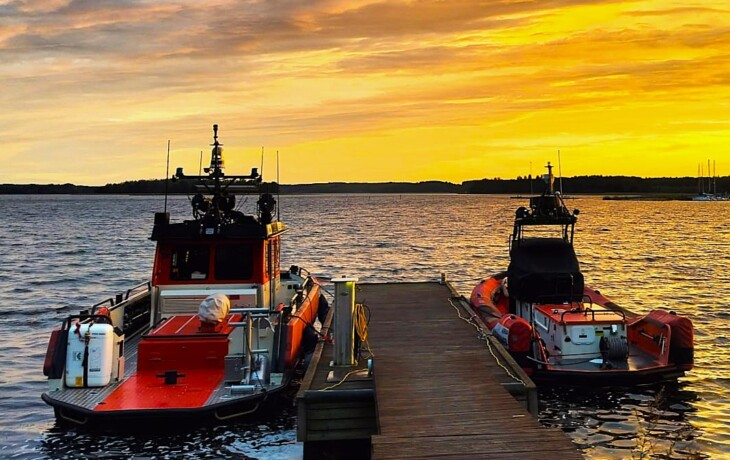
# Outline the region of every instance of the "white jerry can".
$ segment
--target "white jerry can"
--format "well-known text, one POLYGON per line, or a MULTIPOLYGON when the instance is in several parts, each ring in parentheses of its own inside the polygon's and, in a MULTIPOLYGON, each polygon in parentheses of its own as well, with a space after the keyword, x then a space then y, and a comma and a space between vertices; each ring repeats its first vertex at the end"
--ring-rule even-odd
POLYGON ((78 326, 72 326, 69 332, 67 342, 67 351, 65 373, 65 383, 67 387, 99 387, 107 385, 111 381, 113 361, 114 332, 112 324, 82 324, 78 326), (88 334, 88 358, 86 362, 86 383, 84 386, 84 357, 86 352, 87 332, 88 334))

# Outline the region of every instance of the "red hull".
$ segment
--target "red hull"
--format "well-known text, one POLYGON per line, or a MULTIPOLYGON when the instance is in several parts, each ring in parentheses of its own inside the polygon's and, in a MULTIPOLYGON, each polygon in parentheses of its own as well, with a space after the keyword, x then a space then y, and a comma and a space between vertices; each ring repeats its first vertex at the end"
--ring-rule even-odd
MULTIPOLYGON (((530 319, 533 326, 538 319, 545 325, 532 328, 532 345, 526 366, 522 348, 514 345, 512 334, 504 331, 510 329, 508 317, 514 317, 516 312, 510 313, 510 301, 506 281, 506 273, 500 273, 479 283, 471 293, 470 302, 472 307, 493 334, 501 339, 505 347, 526 370, 540 380, 574 381, 578 379, 602 379, 606 382, 636 383, 676 378, 693 367, 693 328, 690 319, 662 310, 655 310, 646 315, 637 315, 623 309, 604 296, 589 287, 585 288, 585 302, 578 304, 528 304, 531 312, 526 319, 530 319), (591 328, 589 332, 599 334, 594 340, 601 338, 604 330, 610 331, 610 324, 625 323, 628 348, 628 358, 617 365, 608 365, 601 361, 601 355, 585 357, 581 360, 561 358, 557 342, 551 349, 545 342, 554 343, 555 332, 564 328, 566 335, 570 327, 582 327, 591 328), (555 331, 549 325, 554 325, 555 331)), ((520 336, 524 335, 524 326, 519 324, 520 336)), ((559 344, 571 341, 567 334, 566 339, 559 344)), ((586 335, 585 341, 593 340, 586 335)))

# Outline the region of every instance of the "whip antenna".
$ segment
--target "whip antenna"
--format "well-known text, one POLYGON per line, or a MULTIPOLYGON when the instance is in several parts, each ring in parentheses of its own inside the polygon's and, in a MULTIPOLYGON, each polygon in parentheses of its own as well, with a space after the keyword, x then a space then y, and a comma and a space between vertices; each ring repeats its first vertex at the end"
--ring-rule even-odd
POLYGON ((170 152, 170 140, 168 140, 167 147, 167 160, 166 165, 165 188, 165 193, 164 210, 165 214, 167 210, 168 190, 169 176, 170 152))
POLYGON ((280 189, 279 168, 279 153, 278 149, 276 153, 277 167, 277 172, 276 176, 277 176, 276 180, 277 186, 277 221, 280 221, 280 209, 281 205, 280 200, 280 189))
POLYGON ((559 169, 560 185, 560 193, 562 196, 563 192, 562 173, 560 154, 560 150, 558 150, 559 169))

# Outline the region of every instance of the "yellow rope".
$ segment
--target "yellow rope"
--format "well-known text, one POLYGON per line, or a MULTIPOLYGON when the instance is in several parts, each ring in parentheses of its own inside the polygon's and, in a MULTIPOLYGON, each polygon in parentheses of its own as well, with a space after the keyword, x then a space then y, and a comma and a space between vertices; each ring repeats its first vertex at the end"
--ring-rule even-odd
POLYGON ((321 391, 324 391, 329 390, 335 388, 345 382, 346 379, 352 374, 362 370, 363 369, 356 369, 349 372, 338 382, 332 385, 322 389, 321 391))
MULTIPOLYGON (((368 340, 368 320, 366 312, 366 305, 358 302, 355 306, 354 317, 353 319, 355 330, 360 338, 362 344, 364 344, 372 359, 375 356, 370 347, 368 340)), ((344 375, 341 380, 336 383, 321 390, 324 391, 335 388, 342 384, 351 375, 364 369, 355 369, 344 375)))
POLYGON ((361 342, 366 345, 365 346, 371 357, 375 356, 370 347, 368 339, 368 319, 366 313, 367 306, 361 303, 355 304, 355 311, 354 324, 356 332, 360 338, 361 342))
POLYGON ((501 367, 507 374, 510 377, 525 386, 525 382, 516 376, 504 365, 501 362, 493 350, 488 337, 492 333, 486 331, 476 323, 473 317, 468 319, 461 315, 461 310, 453 303, 451 298, 449 298, 449 302, 456 311, 459 318, 474 327, 479 333, 479 337, 484 340, 491 355, 495 360, 499 367, 501 367))

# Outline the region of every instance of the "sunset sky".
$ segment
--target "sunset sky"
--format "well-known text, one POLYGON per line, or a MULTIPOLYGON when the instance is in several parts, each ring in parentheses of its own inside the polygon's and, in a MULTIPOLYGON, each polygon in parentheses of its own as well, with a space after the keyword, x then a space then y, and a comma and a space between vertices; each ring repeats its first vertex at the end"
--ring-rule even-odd
POLYGON ((695 176, 699 163, 716 160, 718 175, 730 175, 730 2, 726 0, 497 0, 491 1, 303 0, 215 1, 193 0, 0 0, 0 134, 2 138, 0 183, 70 183, 95 185, 136 179, 164 177, 167 139, 172 140, 171 166, 196 172, 201 149, 207 163, 213 123, 219 123, 229 173, 244 173, 261 162, 261 146, 265 146, 265 180, 276 180, 276 150, 280 151, 281 183, 442 180, 456 182, 487 177, 509 178, 539 172, 548 160, 557 163, 557 149, 561 151, 563 175, 695 176))

